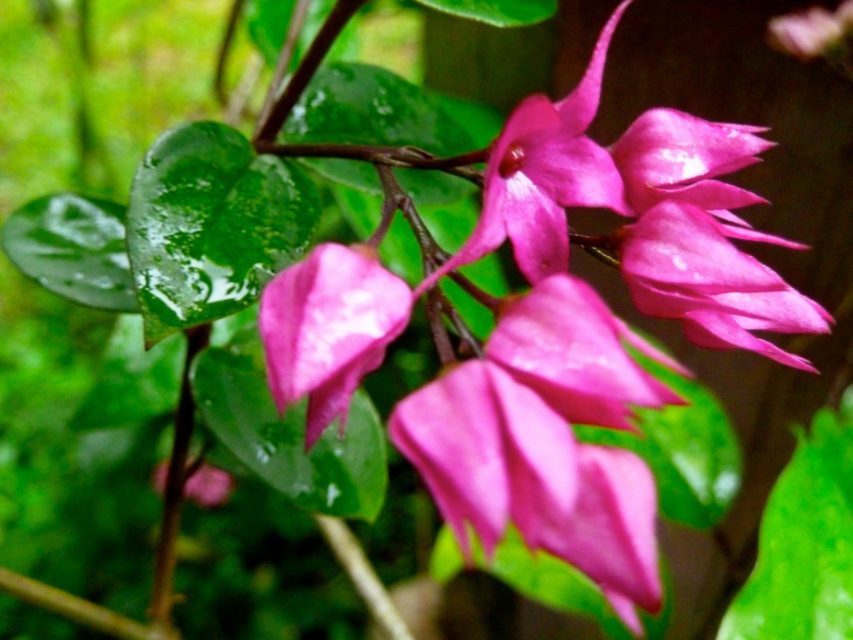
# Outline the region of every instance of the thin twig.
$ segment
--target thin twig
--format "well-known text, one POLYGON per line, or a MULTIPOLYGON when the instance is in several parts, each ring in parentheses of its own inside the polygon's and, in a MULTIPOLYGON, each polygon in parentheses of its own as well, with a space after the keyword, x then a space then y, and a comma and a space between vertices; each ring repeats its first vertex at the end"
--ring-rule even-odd
POLYGON ((231 5, 229 14, 217 54, 214 78, 214 92, 220 104, 224 106, 228 104, 229 100, 225 86, 225 74, 237 26, 246 0, 233 0, 231 5))
POLYGON ((277 62, 276 68, 264 101, 261 111, 260 120, 268 119, 271 108, 280 95, 282 90, 282 83, 286 75, 295 51, 299 36, 304 26, 311 0, 297 0, 292 10, 285 38, 277 62))
POLYGON ((189 375, 193 359, 208 345, 211 327, 208 323, 185 331, 188 341, 182 380, 181 394, 175 420, 173 446, 168 468, 164 498, 164 505, 160 536, 156 551, 154 584, 149 614, 153 621, 165 630, 171 629, 171 613, 175 598, 173 592, 176 557, 175 549, 179 531, 188 454, 195 423, 195 404, 192 394, 189 375))
POLYGON ((240 123, 261 73, 264 63, 262 57, 258 54, 254 54, 250 58, 239 81, 237 86, 231 95, 227 106, 224 121, 231 126, 235 126, 240 123))
POLYGON ((122 640, 178 640, 180 636, 176 631, 146 626, 113 611, 64 591, 16 573, 4 568, 0 568, 0 589, 18 599, 43 609, 51 611, 74 622, 122 640))
POLYGON ((500 308, 501 302, 500 298, 493 296, 479 287, 464 275, 456 271, 451 271, 447 275, 458 285, 476 301, 494 313, 500 308))
POLYGON ((368 0, 338 0, 321 27, 315 38, 283 92, 274 101, 268 113, 260 118, 253 140, 256 144, 261 141, 274 141, 281 128, 337 37, 348 22, 368 0))
POLYGON ((315 520, 320 530, 342 567, 350 578, 356 589, 366 603, 373 617, 389 640, 415 640, 392 601, 357 539, 346 524, 340 519, 315 514, 315 520))

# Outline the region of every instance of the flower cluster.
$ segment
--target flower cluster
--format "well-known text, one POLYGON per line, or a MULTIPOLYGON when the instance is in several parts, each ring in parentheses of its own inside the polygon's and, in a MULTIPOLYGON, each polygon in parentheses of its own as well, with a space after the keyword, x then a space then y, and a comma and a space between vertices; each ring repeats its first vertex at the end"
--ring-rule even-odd
POLYGON ((406 327, 414 301, 449 273, 492 252, 508 239, 531 289, 497 304, 495 330, 473 359, 447 364, 439 378, 400 401, 390 417, 390 439, 419 471, 464 550, 469 553, 471 530, 490 554, 512 524, 532 550, 540 549, 573 564, 596 582, 630 629, 643 631, 634 607, 657 612, 662 598, 655 539, 656 489, 646 463, 628 451, 576 442, 572 423, 633 431, 632 408, 681 403, 680 398, 638 366, 626 350, 628 345, 670 368, 690 374, 619 321, 591 287, 569 273, 569 230, 564 207, 605 207, 624 217, 627 223, 606 239, 638 310, 651 316, 679 320, 691 342, 712 349, 747 349, 798 369, 813 370, 807 361, 753 334, 757 331, 827 333, 831 318, 819 305, 790 287, 778 274, 736 246, 733 241, 765 242, 796 249, 802 245, 754 230, 733 211, 765 200, 718 178, 753 163, 771 144, 760 137, 760 127, 712 122, 671 109, 653 109, 639 116, 614 145, 602 146, 585 134, 597 112, 608 45, 629 0, 623 1, 605 25, 582 80, 572 93, 556 103, 539 94, 520 103, 491 147, 486 168, 481 219, 460 251, 432 268, 415 290, 381 266, 372 247, 322 244, 267 285, 261 304, 260 323, 272 393, 280 410, 308 397, 307 447, 338 417, 343 430, 350 398, 362 378, 381 364, 387 347, 406 327))

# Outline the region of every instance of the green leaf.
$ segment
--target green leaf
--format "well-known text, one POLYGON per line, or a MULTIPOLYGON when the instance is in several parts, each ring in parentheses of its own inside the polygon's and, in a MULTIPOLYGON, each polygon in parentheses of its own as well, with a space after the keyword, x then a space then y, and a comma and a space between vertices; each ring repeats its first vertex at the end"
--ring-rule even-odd
POLYGON ((853 422, 839 423, 831 414, 823 413, 816 417, 810 439, 801 436, 795 456, 780 477, 770 496, 762 521, 757 562, 752 575, 725 615, 717 640, 815 640, 853 638, 853 490, 853 422))
POLYGON ((649 464, 657 481, 661 510, 664 515, 678 522, 700 528, 710 527, 720 520, 736 496, 741 484, 741 467, 740 450, 729 420, 720 403, 711 392, 695 380, 689 380, 647 359, 639 358, 646 369, 690 404, 683 406, 669 406, 660 410, 637 408, 635 423, 643 435, 596 427, 575 427, 580 439, 590 442, 627 448, 635 452, 649 464))
MULTIPOLYGON (((295 0, 250 0, 246 8, 246 26, 250 37, 268 65, 275 67, 286 35, 295 3, 295 0)), ((315 0, 309 4, 304 26, 300 31, 289 68, 294 69, 312 41, 327 15, 335 4, 335 0, 315 0)), ((352 58, 357 54, 358 46, 358 17, 350 20, 324 59, 328 61, 352 58)))
POLYGON ((505 117, 496 109, 485 104, 437 93, 437 98, 442 108, 459 126, 465 130, 472 139, 475 147, 485 148, 495 140, 504 124, 505 117))
MULTIPOLYGON (((338 63, 320 69, 303 95, 286 125, 284 135, 286 142, 339 143, 419 147, 438 155, 453 155, 472 150, 473 143, 465 131, 442 110, 436 99, 428 95, 421 89, 387 70, 369 65, 338 63)), ((405 169, 396 172, 401 185, 418 203, 446 203, 455 201, 474 190, 474 186, 465 180, 436 171, 405 169)), ((307 158, 302 161, 328 179, 378 195, 382 191, 374 167, 366 162, 329 158, 307 158)))
POLYGON ((182 329, 230 315, 254 303, 263 284, 274 274, 302 256, 319 218, 321 207, 315 184, 294 164, 271 156, 255 156, 248 141, 237 131, 219 123, 201 122, 177 126, 162 135, 148 152, 135 177, 128 216, 128 240, 130 259, 145 323, 145 341, 152 343, 182 329))
POLYGON ((544 20, 554 15, 557 9, 557 0, 415 0, 419 3, 439 11, 501 27, 509 27, 533 24, 544 20))
MULTIPOLYGON (((543 552, 532 553, 524 544, 520 535, 511 528, 504 540, 496 547, 493 558, 487 560, 482 551, 475 543, 473 551, 473 566, 488 572, 503 581, 528 598, 565 613, 585 616, 596 620, 611 640, 629 640, 635 638, 622 624, 597 586, 577 569, 557 558, 543 552)), ((430 572, 435 579, 441 582, 447 582, 470 564, 466 561, 450 528, 444 527, 438 537, 430 560, 430 572)), ((667 625, 671 607, 668 598, 663 613, 654 618, 645 614, 641 615, 646 627, 646 637, 652 640, 663 637, 667 625)))
MULTIPOLYGON (((471 198, 466 198, 449 205, 443 205, 419 207, 418 211, 440 245, 451 252, 458 250, 473 229, 479 215, 479 209, 471 198)), ((398 213, 379 249, 380 256, 385 266, 403 276, 411 285, 418 283, 423 277, 419 246, 403 216, 398 213)), ((382 198, 339 186, 334 191, 343 216, 360 239, 365 240, 372 234, 379 222, 382 204, 382 198)), ((495 325, 492 313, 452 283, 443 283, 449 298, 477 336, 484 339, 495 325)), ((462 268, 461 272, 490 294, 498 297, 508 294, 509 288, 497 255, 491 254, 476 263, 462 268)))
POLYGON ((384 436, 378 416, 367 395, 360 391, 354 396, 344 437, 340 437, 336 428, 330 427, 307 455, 304 450, 305 426, 305 403, 290 408, 283 419, 279 418, 267 386, 259 343, 253 332, 251 336, 246 333, 228 349, 210 348, 196 360, 192 376, 194 393, 206 422, 221 444, 257 476, 302 507, 314 512, 373 520, 381 510, 387 484, 387 468, 384 436))
POLYGON ((119 312, 137 312, 138 308, 125 245, 125 207, 111 202, 85 198, 68 193, 45 196, 30 202, 12 213, 4 226, 2 241, 4 251, 19 269, 53 292, 84 305, 119 312))
POLYGON ((144 349, 142 319, 138 316, 121 316, 118 320, 106 349, 96 383, 86 396, 70 421, 70 427, 81 430, 110 429, 137 425, 151 419, 174 411, 178 400, 186 345, 182 336, 173 336, 148 351, 144 349))

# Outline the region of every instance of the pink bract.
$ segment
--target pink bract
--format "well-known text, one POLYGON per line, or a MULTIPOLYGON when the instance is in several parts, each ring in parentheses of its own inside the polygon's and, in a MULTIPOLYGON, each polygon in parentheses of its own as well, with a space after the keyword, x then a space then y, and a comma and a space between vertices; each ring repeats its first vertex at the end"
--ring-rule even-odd
POLYGON ((792 288, 774 271, 732 244, 728 237, 792 246, 789 242, 770 235, 720 223, 703 210, 689 205, 670 201, 658 204, 643 215, 638 222, 625 229, 621 250, 622 273, 637 308, 648 315, 682 320, 688 339, 701 346, 718 349, 741 348, 759 353, 788 366, 814 372, 814 368, 803 358, 787 352, 749 332, 759 330, 787 333, 828 333, 831 316, 817 303, 792 288))
MULTIPOLYGON (((234 489, 234 482, 230 474, 223 470, 208 464, 204 462, 186 481, 184 487, 184 497, 202 507, 209 508, 221 506, 227 503, 234 489)), ((154 471, 153 480, 154 487, 158 493, 164 494, 168 471, 168 462, 164 461, 158 464, 154 471)))
POLYGON ((470 525, 480 538, 489 555, 503 535, 510 519, 515 523, 530 548, 539 548, 546 519, 565 519, 572 512, 578 493, 575 441, 568 425, 531 390, 519 384, 497 366, 483 360, 472 360, 459 365, 442 377, 408 396, 396 406, 389 423, 389 433, 394 444, 417 468, 466 554, 471 552, 465 525, 470 525))
POLYGON ((412 303, 411 291, 404 281, 382 267, 370 249, 363 247, 356 249, 336 244, 319 244, 306 259, 281 272, 265 289, 260 304, 259 327, 265 350, 269 385, 280 413, 304 397, 309 397, 306 439, 309 448, 319 437, 325 427, 337 418, 344 429, 351 397, 364 375, 377 368, 384 358, 386 346, 403 331, 408 321, 412 303))
POLYGON ((485 348, 487 357, 502 366, 521 382, 533 389, 566 419, 572 422, 632 430, 629 420, 632 406, 659 407, 668 403, 681 403, 680 398, 637 365, 629 356, 622 344, 624 338, 650 355, 662 357, 617 319, 593 289, 581 280, 567 274, 557 274, 538 282, 528 294, 512 301, 501 315, 497 326, 485 348))

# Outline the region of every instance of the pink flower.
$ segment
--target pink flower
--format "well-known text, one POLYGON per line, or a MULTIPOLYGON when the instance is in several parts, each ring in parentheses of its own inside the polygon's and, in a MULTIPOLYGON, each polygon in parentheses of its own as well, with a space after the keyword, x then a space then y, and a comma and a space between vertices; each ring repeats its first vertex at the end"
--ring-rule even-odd
POLYGON ((835 14, 821 7, 816 7, 776 17, 768 22, 768 36, 771 44, 781 51, 801 60, 808 61, 824 55, 830 47, 841 41, 845 34, 845 30, 853 26, 853 1, 847 0, 838 9, 835 14))
POLYGON ((576 446, 570 428, 533 391, 519 384, 497 366, 485 361, 471 360, 457 366, 444 376, 410 395, 398 404, 389 420, 389 434, 394 443, 419 471, 465 552, 471 552, 465 525, 471 524, 489 554, 503 536, 510 518, 531 548, 539 548, 541 532, 545 529, 543 519, 571 513, 577 496, 576 446))
POLYGON ((511 302, 500 316, 498 324, 485 347, 487 357, 505 368, 519 381, 533 389, 567 420, 577 423, 592 424, 622 429, 633 429, 627 419, 631 412, 630 406, 659 407, 667 403, 681 403, 680 398, 643 370, 630 358, 622 344, 623 339, 651 356, 683 372, 679 365, 656 350, 631 331, 615 317, 604 302, 588 284, 567 274, 556 274, 538 282, 529 293, 511 302))
POLYGON ((279 412, 308 395, 306 447, 310 447, 333 420, 340 417, 340 428, 344 428, 351 398, 363 376, 377 368, 383 360, 387 345, 402 332, 408 322, 412 301, 411 291, 405 283, 380 265, 373 250, 366 247, 350 248, 336 244, 322 244, 315 247, 306 259, 280 273, 265 289, 261 300, 259 326, 266 356, 269 384, 279 412))
POLYGON ((790 287, 776 272, 734 246, 728 238, 766 242, 794 248, 805 248, 798 244, 752 230, 720 223, 703 210, 684 203, 665 201, 646 212, 637 223, 624 228, 621 249, 621 269, 638 310, 651 316, 681 319, 688 339, 701 346, 718 349, 740 348, 754 351, 783 364, 808 371, 816 371, 806 359, 787 352, 749 332, 757 330, 787 333, 828 333, 831 316, 818 304, 790 287))
POLYGON ((673 200, 689 203, 708 210, 725 219, 745 224, 726 210, 766 202, 763 198, 743 189, 712 179, 760 161, 755 157, 774 145, 755 135, 766 129, 751 126, 710 122, 676 110, 660 108, 647 111, 638 118, 612 147, 613 157, 624 179, 628 200, 639 215, 662 200, 673 200))
POLYGON ((542 94, 525 99, 512 114, 491 149, 485 176, 483 211, 477 226, 462 249, 447 263, 421 284, 416 293, 428 288, 447 272, 478 259, 496 249, 508 237, 512 243, 518 267, 531 283, 568 269, 568 228, 563 206, 607 207, 627 216, 631 211, 625 201, 622 180, 610 153, 584 134, 598 110, 604 64, 612 35, 622 15, 633 0, 625 0, 618 6, 601 32, 585 75, 572 93, 555 104, 542 94))
MULTIPOLYGON (((184 485, 184 497, 202 507, 209 508, 221 506, 227 503, 234 488, 232 476, 225 471, 204 462, 186 481, 184 485)), ((153 477, 153 483, 156 491, 162 495, 165 491, 168 472, 168 461, 163 461, 156 466, 153 477)))

